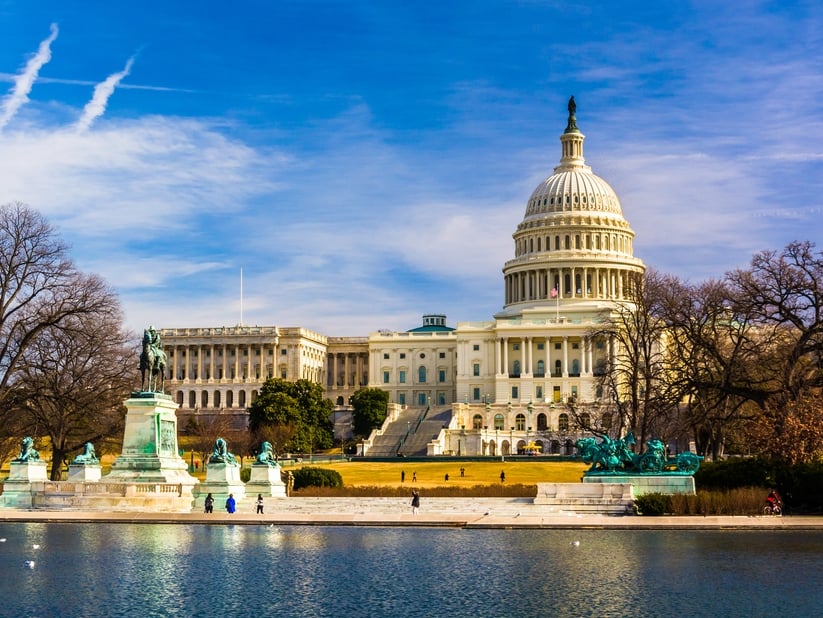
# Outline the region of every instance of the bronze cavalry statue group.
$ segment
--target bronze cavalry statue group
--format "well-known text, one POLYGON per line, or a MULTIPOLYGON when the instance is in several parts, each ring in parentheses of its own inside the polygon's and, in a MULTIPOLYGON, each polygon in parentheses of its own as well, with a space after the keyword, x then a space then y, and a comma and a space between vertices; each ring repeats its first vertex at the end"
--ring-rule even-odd
POLYGON ((702 457, 689 452, 680 453, 673 457, 667 457, 664 444, 658 438, 647 441, 645 451, 641 454, 635 453, 633 449, 636 443, 633 433, 629 433, 624 438, 614 439, 602 434, 599 443, 593 436, 577 440, 575 446, 584 463, 590 463, 591 467, 585 474, 693 474, 699 468, 702 457))

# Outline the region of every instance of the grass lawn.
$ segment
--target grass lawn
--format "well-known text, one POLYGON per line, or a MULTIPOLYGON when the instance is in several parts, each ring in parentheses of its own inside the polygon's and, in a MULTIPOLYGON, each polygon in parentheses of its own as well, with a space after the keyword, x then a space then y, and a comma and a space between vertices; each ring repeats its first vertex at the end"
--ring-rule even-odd
MULTIPOLYGON (((500 484, 500 472, 505 471, 506 483, 532 485, 541 482, 565 482, 578 483, 589 466, 581 462, 549 461, 536 459, 527 461, 452 462, 446 461, 418 462, 371 462, 357 461, 327 462, 311 464, 304 461, 303 465, 336 470, 343 478, 344 486, 401 486, 401 473, 405 471, 405 486, 411 485, 413 476, 416 472, 416 485, 421 488, 446 486, 469 487, 480 485, 500 484), (463 477, 460 473, 461 467, 465 470, 463 477), (450 480, 444 480, 447 473, 450 480)), ((287 465, 286 470, 293 469, 287 465)))

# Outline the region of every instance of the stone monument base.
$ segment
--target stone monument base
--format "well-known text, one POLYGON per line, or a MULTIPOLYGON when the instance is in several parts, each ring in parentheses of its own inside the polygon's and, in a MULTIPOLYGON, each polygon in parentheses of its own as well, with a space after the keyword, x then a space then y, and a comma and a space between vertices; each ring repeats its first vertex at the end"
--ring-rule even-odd
POLYGON ((247 494, 255 498, 257 494, 261 494, 265 497, 287 497, 285 484, 282 479, 280 466, 272 466, 255 464, 251 466, 251 474, 249 482, 244 486, 247 494))
POLYGON ((33 505, 33 496, 48 479, 47 474, 47 464, 43 461, 36 460, 24 462, 10 462, 10 475, 4 483, 2 496, 0 496, 0 504, 6 508, 30 509, 33 505))
POLYGON ((682 494, 695 495, 696 491, 693 475, 663 474, 628 474, 624 475, 608 474, 596 474, 594 475, 586 475, 582 478, 584 484, 630 483, 633 488, 634 497, 651 493, 672 494, 682 494))
POLYGON ((67 480, 71 482, 95 482, 100 481, 102 475, 100 463, 96 464, 70 464, 67 480))
POLYGON ((188 487, 188 494, 199 481, 189 474, 187 464, 178 453, 176 408, 178 407, 169 396, 161 393, 150 393, 138 392, 133 394, 125 403, 127 411, 122 454, 113 463, 111 471, 104 479, 109 482, 178 484, 188 487))
POLYGON ((198 485, 195 495, 195 509, 203 510, 206 496, 211 493, 215 501, 214 506, 215 511, 224 511, 226 500, 231 493, 238 503, 246 496, 246 487, 240 478, 240 468, 238 464, 216 463, 207 463, 206 468, 206 480, 198 485))
POLYGON ((582 483, 537 483, 537 495, 534 500, 534 505, 545 505, 556 507, 557 511, 568 511, 578 513, 592 513, 624 515, 633 513, 634 498, 631 484, 627 482, 612 482, 595 485, 582 483))

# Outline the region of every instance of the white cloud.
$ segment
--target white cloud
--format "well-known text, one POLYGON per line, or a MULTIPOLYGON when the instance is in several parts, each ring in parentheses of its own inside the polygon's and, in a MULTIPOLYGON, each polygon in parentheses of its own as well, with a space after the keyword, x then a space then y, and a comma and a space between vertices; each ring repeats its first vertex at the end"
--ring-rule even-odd
POLYGON ((10 94, 5 97, 0 104, 0 132, 4 129, 20 108, 29 100, 28 96, 38 75, 39 71, 51 58, 51 44, 57 37, 59 32, 57 24, 50 25, 51 35, 42 41, 36 53, 30 58, 22 72, 15 76, 14 85, 10 94))
POLYGON ((118 84, 129 74, 134 61, 134 57, 130 57, 123 70, 110 75, 102 82, 96 85, 92 98, 86 105, 81 116, 75 126, 76 130, 82 132, 88 130, 95 119, 104 114, 109 100, 118 84))

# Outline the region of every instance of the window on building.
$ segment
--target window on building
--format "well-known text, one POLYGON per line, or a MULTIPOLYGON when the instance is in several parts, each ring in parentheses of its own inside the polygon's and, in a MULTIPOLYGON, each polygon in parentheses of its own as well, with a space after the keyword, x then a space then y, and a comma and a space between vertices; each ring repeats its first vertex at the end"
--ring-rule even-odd
POLYGON ((399 375, 399 381, 401 384, 406 383, 406 371, 404 370, 400 370, 399 375))
POLYGON ((480 347, 479 344, 473 344, 473 351, 479 351, 480 347))
POLYGON ((538 342, 537 345, 537 350, 544 350, 545 346, 546 345, 542 342, 538 342))
POLYGON ((543 387, 538 385, 537 387, 536 385, 536 390, 535 395, 538 400, 542 400, 543 398, 543 387))
POLYGON ((384 359, 389 359, 389 355, 388 353, 384 353, 383 356, 384 359))
POLYGON ((418 381, 421 383, 426 383, 426 368, 422 366, 418 368, 418 381))
POLYGON ((526 419, 524 414, 520 413, 515 416, 515 429, 519 431, 524 431, 526 428, 526 419))
POLYGON ((561 344, 560 342, 556 342, 554 345, 554 349, 557 350, 561 350, 561 344))
POLYGON ((518 343, 513 343, 512 348, 513 346, 513 350, 518 351, 520 350, 520 344, 518 343))
POLYGON ((559 431, 564 432, 569 431, 569 417, 567 413, 562 413, 559 416, 558 427, 559 431))
POLYGON ((537 361, 537 370, 536 377, 543 377, 545 374, 545 364, 543 360, 542 359, 537 361))
POLYGON ((494 418, 494 429, 497 430, 503 430, 504 428, 504 416, 501 414, 496 414, 494 418))
MULTIPOLYGON (((281 354, 282 356, 286 356, 287 354, 287 349, 283 348, 282 350, 281 348, 281 354)), ((233 354, 233 351, 232 352, 233 354)))
POLYGON ((445 359, 446 357, 446 353, 444 352, 439 352, 439 358, 441 359, 445 359))
POLYGON ((480 388, 478 387, 474 387, 472 393, 472 397, 473 401, 479 401, 480 399, 480 388))
POLYGON ((519 399, 519 388, 516 386, 512 386, 511 391, 511 400, 515 400, 519 399))
POLYGON ((438 405, 442 406, 446 404, 446 397, 444 392, 440 391, 438 391, 437 396, 438 405))
POLYGON ((548 429, 547 421, 547 417, 545 413, 541 413, 537 415, 537 431, 544 431, 548 429))
POLYGON ((438 371, 438 381, 443 384, 446 380, 446 372, 443 368, 438 371))
POLYGON ((480 364, 478 363, 474 363, 473 366, 473 375, 476 376, 480 376, 480 364))
POLYGON ((517 377, 521 374, 520 367, 520 361, 518 360, 514 360, 513 363, 513 370, 512 375, 513 377, 517 377))
POLYGON ((399 392, 398 395, 398 404, 403 405, 407 404, 406 403, 406 393, 404 392, 399 392))
POLYGON ((422 406, 426 405, 427 401, 427 397, 425 393, 419 393, 418 396, 418 405, 422 406))
POLYGON ((383 383, 389 383, 390 381, 390 372, 388 371, 384 371, 383 374, 383 383))
POLYGON ((483 418, 481 415, 477 414, 473 416, 472 421, 472 429, 479 430, 477 429, 482 429, 483 425, 483 418))

